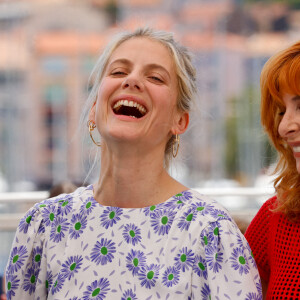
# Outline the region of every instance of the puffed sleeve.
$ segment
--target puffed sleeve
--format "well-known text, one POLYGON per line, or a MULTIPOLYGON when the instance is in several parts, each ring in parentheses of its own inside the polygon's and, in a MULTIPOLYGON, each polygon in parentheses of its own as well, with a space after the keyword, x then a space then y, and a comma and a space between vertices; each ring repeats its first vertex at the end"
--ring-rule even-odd
POLYGON ((13 299, 23 300, 36 299, 47 299, 46 278, 46 272, 47 266, 44 251, 44 234, 45 230, 43 218, 39 208, 44 205, 36 205, 34 208, 30 209, 20 221, 12 246, 6 270, 6 291, 8 300, 13 299))
POLYGON ((196 256, 194 268, 195 272, 192 279, 194 287, 199 287, 194 289, 194 299, 232 299, 255 300, 262 299, 262 295, 260 279, 256 265, 251 253, 250 248, 246 240, 237 227, 235 223, 227 219, 222 219, 211 222, 202 230, 200 238, 200 248, 199 255, 196 256))

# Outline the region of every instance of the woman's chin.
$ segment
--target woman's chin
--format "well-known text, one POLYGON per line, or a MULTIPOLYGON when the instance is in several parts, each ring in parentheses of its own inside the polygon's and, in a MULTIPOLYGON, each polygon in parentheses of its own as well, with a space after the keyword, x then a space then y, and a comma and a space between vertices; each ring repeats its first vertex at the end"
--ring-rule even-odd
POLYGON ((132 143, 137 143, 141 141, 143 139, 144 135, 134 130, 122 129, 124 130, 111 130, 105 134, 102 135, 102 139, 103 139, 108 143, 127 143, 125 142, 132 143))

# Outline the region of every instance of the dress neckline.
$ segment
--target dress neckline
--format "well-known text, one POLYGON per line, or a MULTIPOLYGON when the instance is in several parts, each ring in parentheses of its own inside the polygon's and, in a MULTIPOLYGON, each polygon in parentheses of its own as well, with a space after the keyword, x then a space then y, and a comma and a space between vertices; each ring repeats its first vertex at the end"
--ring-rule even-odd
POLYGON ((89 197, 91 197, 94 203, 100 207, 104 207, 108 208, 113 207, 117 207, 123 210, 127 210, 130 211, 135 210, 139 210, 150 209, 154 207, 162 207, 166 205, 170 202, 172 202, 175 200, 179 200, 179 201, 183 198, 187 198, 183 195, 188 194, 192 195, 192 190, 190 189, 183 190, 183 191, 174 195, 173 195, 164 201, 157 204, 147 206, 143 207, 124 207, 112 206, 104 205, 96 201, 94 194, 93 184, 91 184, 87 186, 85 190, 89 195, 89 197))

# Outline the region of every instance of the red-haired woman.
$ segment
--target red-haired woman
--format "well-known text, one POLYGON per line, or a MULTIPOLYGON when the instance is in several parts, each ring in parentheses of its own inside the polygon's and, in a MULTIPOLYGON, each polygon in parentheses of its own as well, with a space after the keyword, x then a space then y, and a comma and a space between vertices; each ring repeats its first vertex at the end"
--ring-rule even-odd
POLYGON ((261 76, 261 121, 279 155, 276 171, 278 175, 274 183, 276 190, 276 196, 268 200, 262 207, 251 223, 245 234, 251 247, 258 266, 263 284, 264 299, 300 299, 300 274, 299 269, 300 261, 300 144, 300 41, 269 59, 263 69, 261 76))

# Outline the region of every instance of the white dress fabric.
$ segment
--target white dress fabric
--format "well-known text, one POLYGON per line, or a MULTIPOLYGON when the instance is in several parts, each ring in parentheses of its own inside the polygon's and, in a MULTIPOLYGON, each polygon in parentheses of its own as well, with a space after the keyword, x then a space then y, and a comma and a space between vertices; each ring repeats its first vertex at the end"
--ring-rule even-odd
POLYGON ((233 299, 254 300, 262 299, 260 280, 255 262, 247 242, 224 208, 213 200, 192 190, 186 190, 157 205, 144 208, 120 208, 100 205, 93 197, 93 185, 77 189, 74 193, 61 195, 41 202, 28 211, 19 224, 9 259, 6 272, 7 299, 27 300, 32 299, 41 300, 45 299, 94 300, 108 300, 193 299, 233 299))

